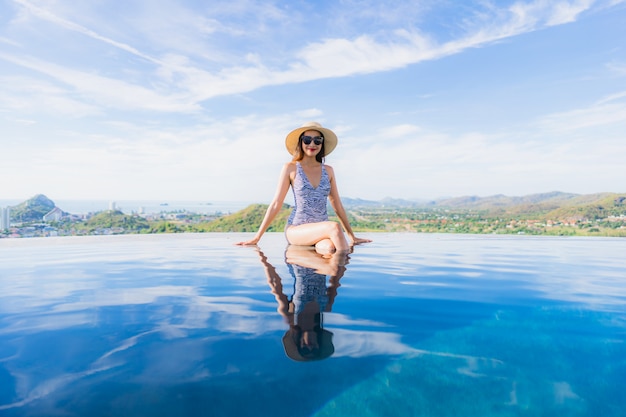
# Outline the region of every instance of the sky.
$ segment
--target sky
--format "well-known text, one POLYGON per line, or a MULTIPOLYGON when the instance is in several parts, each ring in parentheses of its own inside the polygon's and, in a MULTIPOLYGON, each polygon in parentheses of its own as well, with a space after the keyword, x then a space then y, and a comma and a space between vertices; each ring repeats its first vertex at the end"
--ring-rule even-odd
POLYGON ((41 193, 52 199, 241 201, 267 203, 273 198, 282 165, 291 160, 283 142, 288 132, 309 121, 318 121, 338 134, 339 146, 325 161, 334 168, 341 196, 375 200, 390 198, 418 200, 457 196, 524 195, 555 191, 577 193, 626 192, 626 0, 359 0, 306 1, 242 0, 128 0, 121 2, 98 0, 0 0, 0 199, 26 199, 41 193))

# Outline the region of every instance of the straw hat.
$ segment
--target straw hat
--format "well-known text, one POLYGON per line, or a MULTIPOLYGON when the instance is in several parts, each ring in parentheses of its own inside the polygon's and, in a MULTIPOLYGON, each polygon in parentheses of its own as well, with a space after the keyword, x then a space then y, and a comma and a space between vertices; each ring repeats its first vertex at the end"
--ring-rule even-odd
POLYGON ((289 153, 293 155, 297 147, 300 135, 307 130, 315 130, 320 132, 324 138, 324 156, 328 155, 336 148, 338 140, 336 135, 332 130, 323 127, 317 122, 312 121, 303 124, 302 126, 290 132, 287 136, 285 142, 286 147, 289 153))
POLYGON ((318 332, 318 337, 319 349, 315 354, 308 356, 303 356, 298 348, 296 339, 294 340, 295 336, 294 331, 290 329, 285 334, 282 339, 285 352, 288 357, 294 361, 303 362, 326 359, 334 353, 334 346, 332 340, 333 333, 324 329, 320 329, 318 332))

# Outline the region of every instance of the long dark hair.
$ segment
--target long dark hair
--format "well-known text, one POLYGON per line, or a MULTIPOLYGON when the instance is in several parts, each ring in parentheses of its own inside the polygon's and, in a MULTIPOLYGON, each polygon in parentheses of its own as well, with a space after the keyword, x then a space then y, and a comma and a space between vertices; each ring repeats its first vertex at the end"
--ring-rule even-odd
MULTIPOLYGON (((302 150, 302 136, 304 135, 304 131, 299 137, 297 146, 293 155, 293 161, 301 161, 304 157, 304 153, 302 150)), ((316 156, 316 161, 320 163, 324 162, 325 152, 325 141, 323 141, 321 147, 320 152, 316 156)), ((321 132, 317 131, 322 138, 325 138, 321 132)), ((309 129, 315 131, 315 129, 309 129)))

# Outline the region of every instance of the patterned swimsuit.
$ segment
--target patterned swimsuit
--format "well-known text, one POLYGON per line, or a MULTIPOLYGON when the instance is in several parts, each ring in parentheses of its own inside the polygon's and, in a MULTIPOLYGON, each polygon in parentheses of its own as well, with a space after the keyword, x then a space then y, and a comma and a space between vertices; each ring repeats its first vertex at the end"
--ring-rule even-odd
POLYGON ((329 301, 326 284, 326 275, 318 273, 315 269, 305 267, 295 264, 287 264, 289 271, 294 279, 294 292, 291 300, 294 304, 294 322, 298 325, 298 316, 302 311, 305 305, 310 302, 316 301, 320 308, 320 312, 324 312, 329 301))
POLYGON ((327 207, 327 200, 331 187, 329 177, 323 164, 322 165, 322 172, 320 184, 316 187, 312 186, 302 168, 300 163, 296 161, 296 174, 292 185, 294 196, 294 207, 290 216, 287 222, 287 226, 326 221, 328 220, 327 207))

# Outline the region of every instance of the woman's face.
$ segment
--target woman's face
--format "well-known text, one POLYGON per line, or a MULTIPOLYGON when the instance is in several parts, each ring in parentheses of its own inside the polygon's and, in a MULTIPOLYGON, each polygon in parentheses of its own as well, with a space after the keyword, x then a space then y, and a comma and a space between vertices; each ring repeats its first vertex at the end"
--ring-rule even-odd
POLYGON ((307 130, 302 135, 302 140, 301 144, 303 153, 307 156, 315 157, 321 150, 323 145, 323 139, 321 133, 315 130, 307 130), (305 144, 305 139, 312 138, 309 144, 305 144), (322 140, 320 143, 320 139, 322 140))

